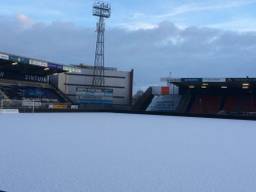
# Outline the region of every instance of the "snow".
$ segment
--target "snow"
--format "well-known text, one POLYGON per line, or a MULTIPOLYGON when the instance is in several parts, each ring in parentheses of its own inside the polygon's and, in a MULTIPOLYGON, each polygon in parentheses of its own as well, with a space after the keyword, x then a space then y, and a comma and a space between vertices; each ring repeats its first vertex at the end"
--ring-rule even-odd
POLYGON ((252 121, 225 120, 192 118, 134 115, 103 113, 91 113, 67 114, 10 114, 0 115, 0 190, 5 190, 9 192, 135 192, 222 192, 230 191, 235 192, 250 192, 256 190, 256 156, 255 152, 256 140, 256 122, 252 121))

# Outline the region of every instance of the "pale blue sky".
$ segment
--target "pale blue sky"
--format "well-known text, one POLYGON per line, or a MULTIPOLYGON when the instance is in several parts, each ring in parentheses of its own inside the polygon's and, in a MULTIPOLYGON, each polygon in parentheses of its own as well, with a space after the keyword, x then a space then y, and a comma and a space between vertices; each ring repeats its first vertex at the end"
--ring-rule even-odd
MULTIPOLYGON (((146 87, 153 84, 159 84, 161 77, 168 76, 171 71, 174 77, 235 77, 256 76, 256 0, 163 0, 159 1, 153 0, 112 0, 112 17, 107 21, 106 42, 106 67, 116 67, 122 70, 135 69, 135 87, 146 87)), ((0 5, 0 47, 0 51, 42 59, 65 64, 93 63, 96 37, 95 28, 96 19, 92 15, 92 8, 93 0, 3 0, 0 5)))
MULTIPOLYGON (((155 27, 159 22, 166 21, 172 22, 181 27, 192 26, 207 26, 241 31, 256 30, 256 26, 255 22, 256 18, 256 0, 189 0, 163 0, 159 1, 153 0, 111 0, 113 11, 113 15, 109 23, 112 27, 118 26, 130 29, 147 28, 155 27)), ((35 22, 48 22, 58 21, 71 22, 81 26, 92 26, 95 22, 91 15, 91 7, 94 0, 60 0, 56 1, 52 0, 10 0, 1 2, 0 9, 1 7, 0 15, 14 15, 21 14, 28 17, 35 22)))

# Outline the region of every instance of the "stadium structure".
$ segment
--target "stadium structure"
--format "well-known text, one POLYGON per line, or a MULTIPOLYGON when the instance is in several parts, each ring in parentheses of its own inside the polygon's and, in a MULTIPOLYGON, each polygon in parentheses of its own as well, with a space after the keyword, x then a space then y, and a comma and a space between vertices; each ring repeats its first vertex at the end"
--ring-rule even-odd
POLYGON ((94 110, 123 111, 131 113, 160 113, 187 115, 214 115, 225 116, 229 115, 252 116, 256 116, 256 78, 162 78, 168 85, 161 87, 150 87, 139 97, 133 101, 133 78, 134 74, 133 70, 129 71, 120 71, 115 68, 110 68, 104 67, 104 86, 97 87, 104 90, 104 100, 102 100, 102 95, 97 96, 94 92, 89 98, 88 93, 91 88, 91 83, 94 77, 94 66, 84 65, 66 65, 58 64, 42 60, 18 56, 1 52, 0 55, 0 109, 16 109, 27 112, 36 111, 88 111, 94 110))
POLYGON ((91 108, 96 109, 95 103, 101 108, 115 108, 119 109, 123 108, 128 109, 132 101, 133 70, 128 72, 118 70, 114 68, 104 68, 105 72, 104 78, 106 82, 104 87, 98 87, 109 91, 105 93, 105 98, 108 98, 107 102, 100 99, 97 104, 97 96, 92 95, 91 100, 88 97, 88 93, 84 93, 87 89, 91 87, 91 83, 94 76, 93 74, 94 68, 93 66, 83 65, 63 65, 37 59, 29 58, 1 52, 0 55, 0 108, 16 109, 23 110, 49 110, 53 109, 58 110, 82 110, 91 108), (84 94, 86 94, 86 99, 84 99, 84 94))
POLYGON ((38 109, 83 110, 109 109, 124 110, 130 109, 132 103, 133 81, 133 70, 129 71, 119 71, 115 68, 105 67, 105 57, 104 53, 105 45, 105 19, 110 18, 111 14, 111 5, 102 1, 96 1, 93 5, 93 16, 97 16, 98 20, 96 29, 97 35, 95 57, 93 66, 81 64, 76 66, 74 65, 63 65, 37 59, 29 58, 0 52, 0 94, 1 108, 15 108, 20 109, 33 108, 33 111, 38 109))
POLYGON ((160 112, 167 112, 180 114, 213 115, 249 115, 256 116, 256 78, 251 78, 247 77, 245 78, 163 78, 162 80, 167 82, 167 87, 150 87, 135 105, 136 110, 142 110, 160 112))
POLYGON ((110 4, 97 0, 93 6, 93 16, 97 16, 98 20, 96 29, 97 35, 95 57, 93 66, 84 64, 76 65, 68 65, 58 64, 51 62, 0 52, 0 109, 13 109, 26 112, 35 111, 65 111, 69 112, 76 111, 98 111, 107 110, 111 112, 143 113, 150 114, 191 115, 201 115, 223 116, 230 115, 251 116, 256 117, 256 78, 162 78, 168 85, 161 87, 150 87, 140 95, 133 96, 133 83, 134 71, 120 71, 115 68, 105 67, 105 39, 105 20, 111 17, 111 8, 110 4))

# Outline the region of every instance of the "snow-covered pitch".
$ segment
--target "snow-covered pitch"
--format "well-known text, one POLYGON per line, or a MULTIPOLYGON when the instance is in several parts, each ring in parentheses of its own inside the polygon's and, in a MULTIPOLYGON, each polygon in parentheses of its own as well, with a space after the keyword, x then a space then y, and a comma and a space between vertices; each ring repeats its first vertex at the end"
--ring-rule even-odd
POLYGON ((255 152, 256 142, 256 121, 223 120, 192 118, 151 116, 101 113, 67 114, 12 114, 0 115, 0 190, 5 190, 9 192, 249 192, 256 191, 256 156, 255 152))

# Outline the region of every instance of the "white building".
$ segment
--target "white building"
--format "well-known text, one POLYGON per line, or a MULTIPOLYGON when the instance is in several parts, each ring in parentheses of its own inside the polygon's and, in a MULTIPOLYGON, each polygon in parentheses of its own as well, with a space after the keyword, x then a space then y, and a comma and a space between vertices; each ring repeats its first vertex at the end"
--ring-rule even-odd
MULTIPOLYGON (((87 104, 87 101, 81 98, 81 93, 85 92, 86 89, 91 88, 92 83, 93 79, 93 66, 87 66, 83 65, 81 66, 64 66, 64 70, 68 71, 68 72, 56 75, 53 79, 54 83, 58 88, 60 90, 67 96, 76 104, 87 104)), ((105 68, 105 76, 104 74, 105 83, 104 87, 99 87, 97 88, 106 90, 109 94, 111 104, 116 105, 131 105, 132 101, 133 83, 133 70, 129 71, 119 71, 115 68, 105 68)))

